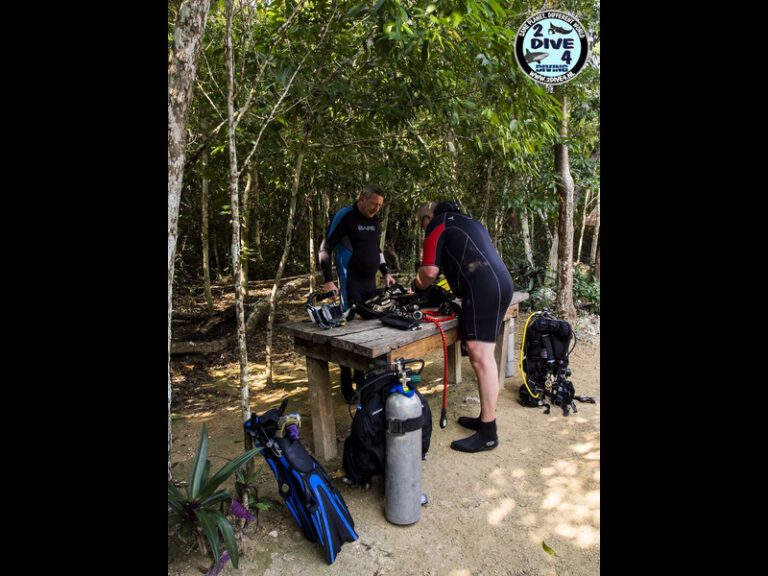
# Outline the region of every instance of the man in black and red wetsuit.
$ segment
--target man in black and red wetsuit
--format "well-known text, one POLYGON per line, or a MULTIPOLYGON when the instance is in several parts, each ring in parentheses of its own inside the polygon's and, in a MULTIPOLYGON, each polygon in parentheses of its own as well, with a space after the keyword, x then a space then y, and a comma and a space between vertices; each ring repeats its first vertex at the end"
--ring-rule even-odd
POLYGON ((460 213, 458 205, 452 202, 429 202, 420 206, 417 213, 421 226, 425 231, 422 259, 413 285, 416 290, 424 290, 431 286, 442 271, 453 293, 462 300, 458 318, 461 337, 467 347, 471 364, 477 376, 481 408, 479 418, 460 417, 457 423, 476 432, 471 436, 451 443, 451 448, 465 452, 475 452, 494 449, 498 444, 496 425, 496 407, 499 390, 499 373, 494 354, 496 340, 500 332, 505 314, 512 300, 514 286, 509 271, 496 250, 486 229, 475 219, 460 213))
MULTIPOLYGON (((340 209, 334 216, 319 249, 318 255, 323 277, 323 291, 338 290, 332 280, 331 267, 331 254, 335 248, 337 272, 339 279, 342 308, 346 311, 355 302, 363 302, 377 295, 376 280, 377 270, 383 275, 387 286, 394 284, 395 280, 389 273, 385 259, 379 248, 380 231, 378 214, 384 202, 384 192, 377 184, 369 183, 363 188, 355 204, 340 209)), ((349 367, 340 366, 341 391, 346 401, 351 402, 354 398, 352 371, 349 367)), ((360 387, 363 382, 363 372, 355 370, 354 380, 360 387)), ((353 318, 354 314, 350 314, 349 319, 353 318)))

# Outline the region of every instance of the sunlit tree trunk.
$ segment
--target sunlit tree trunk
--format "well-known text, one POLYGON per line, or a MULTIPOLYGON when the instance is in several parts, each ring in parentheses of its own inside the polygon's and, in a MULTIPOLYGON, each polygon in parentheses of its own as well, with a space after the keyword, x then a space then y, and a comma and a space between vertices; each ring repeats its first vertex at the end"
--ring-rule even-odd
POLYGON ((312 190, 310 190, 306 197, 308 216, 308 260, 309 282, 309 288, 310 292, 315 291, 315 258, 314 235, 314 195, 312 190))
MULTIPOLYGON (((236 143, 234 101, 234 54, 232 44, 232 32, 233 0, 226 0, 227 18, 226 41, 228 134, 230 189, 230 198, 232 214, 232 241, 231 245, 234 287, 236 300, 236 314, 240 363, 241 406, 242 422, 250 419, 249 398, 249 386, 243 290, 242 263, 240 255, 240 226, 238 180, 237 153, 236 143)), ((247 442, 248 435, 243 431, 247 442)))
POLYGON ((169 51, 168 74, 168 277, 168 369, 167 373, 168 399, 168 435, 167 439, 168 457, 167 465, 168 480, 172 480, 171 467, 172 430, 171 413, 172 389, 171 379, 172 301, 172 293, 180 200, 183 181, 183 170, 186 152, 189 106, 197 70, 197 62, 206 24, 209 7, 209 0, 184 0, 180 6, 174 32, 172 45, 169 51))
POLYGON ((248 296, 248 288, 249 268, 250 252, 248 239, 249 237, 250 215, 250 192, 252 185, 252 172, 246 169, 246 181, 242 196, 242 205, 243 205, 241 222, 242 230, 241 236, 243 240, 241 244, 242 280, 242 287, 245 300, 248 296))
POLYGON ((555 302, 555 309, 558 315, 572 324, 576 322, 576 312, 573 302, 573 226, 574 184, 570 171, 568 148, 566 141, 568 134, 568 115, 567 96, 561 91, 562 113, 562 119, 560 135, 563 141, 555 145, 555 169, 559 176, 557 184, 557 189, 560 202, 559 222, 558 227, 559 237, 557 279, 557 294, 555 302))

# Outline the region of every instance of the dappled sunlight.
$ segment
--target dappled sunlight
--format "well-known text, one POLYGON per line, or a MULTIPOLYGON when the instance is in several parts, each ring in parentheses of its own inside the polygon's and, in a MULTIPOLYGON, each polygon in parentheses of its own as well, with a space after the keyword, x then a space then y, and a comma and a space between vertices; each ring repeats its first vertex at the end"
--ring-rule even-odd
POLYGON ((530 514, 526 514, 520 519, 523 525, 528 526, 535 526, 538 521, 537 515, 533 513, 528 513, 530 514))
POLYGON ((569 524, 561 523, 555 529, 555 531, 558 535, 575 541, 578 546, 587 547, 599 544, 599 531, 590 526, 581 525, 575 526, 569 524))
POLYGON ((516 468, 518 469, 513 470, 511 474, 510 475, 511 477, 517 479, 521 479, 525 477, 526 476, 526 472, 525 470, 521 468, 516 468))
POLYGON ((593 480, 599 483, 599 474, 592 474, 592 481, 584 479, 584 468, 588 470, 596 465, 599 455, 595 442, 581 442, 571 446, 572 451, 581 454, 577 460, 560 460, 541 470, 541 475, 545 480, 546 489, 542 495, 541 510, 547 512, 543 518, 553 534, 566 539, 583 548, 599 545, 600 497, 599 486, 591 486, 593 480), (598 458, 588 458, 596 454, 598 458))
POLYGON ((509 475, 505 468, 496 467, 489 475, 489 479, 493 484, 499 488, 503 488, 509 485, 508 479, 509 475))
POLYGON ((449 572, 447 576, 472 576, 472 574, 470 570, 462 568, 457 568, 459 569, 454 569, 449 572))
POLYGON ((494 526, 499 526, 507 516, 509 516, 516 505, 515 500, 511 498, 504 498, 497 504, 495 508, 488 513, 487 518, 488 523, 494 526))

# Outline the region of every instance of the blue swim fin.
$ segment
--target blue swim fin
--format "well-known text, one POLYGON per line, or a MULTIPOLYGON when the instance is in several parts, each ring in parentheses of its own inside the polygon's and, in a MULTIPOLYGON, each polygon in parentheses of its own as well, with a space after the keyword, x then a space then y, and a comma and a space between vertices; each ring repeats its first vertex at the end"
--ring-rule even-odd
POLYGON ((332 564, 344 543, 356 541, 358 536, 354 528, 354 522, 341 494, 333 485, 332 481, 320 463, 308 453, 300 441, 277 437, 275 441, 289 465, 293 478, 304 487, 304 508, 310 517, 317 540, 323 550, 327 564, 332 564))
POLYGON ((261 416, 253 415, 243 426, 262 448, 260 452, 275 475, 279 492, 291 514, 297 522, 308 540, 319 543, 323 550, 326 562, 332 564, 344 543, 356 541, 358 536, 354 529, 354 522, 341 494, 335 487, 323 466, 307 451, 298 438, 287 438, 277 435, 277 424, 285 409, 285 400, 279 410, 269 410, 261 416))

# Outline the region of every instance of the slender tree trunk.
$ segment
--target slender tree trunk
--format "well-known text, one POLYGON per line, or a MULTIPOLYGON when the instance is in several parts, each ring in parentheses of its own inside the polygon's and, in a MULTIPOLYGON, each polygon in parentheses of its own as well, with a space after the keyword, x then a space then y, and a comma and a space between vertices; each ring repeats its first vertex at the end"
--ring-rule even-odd
POLYGON ((294 220, 299 186, 303 161, 310 130, 305 127, 305 135, 298 152, 294 175, 283 254, 280 261, 270 296, 270 306, 266 329, 265 362, 266 366, 265 371, 267 384, 271 385, 273 381, 272 372, 273 372, 272 351, 273 328, 275 312, 276 295, 279 285, 290 251, 294 229, 294 220))
POLYGON ((503 259, 503 229, 502 225, 504 220, 504 210, 500 207, 496 212, 494 224, 494 242, 497 250, 499 254, 503 259))
POLYGON ((213 251, 212 255, 213 262, 215 267, 216 273, 215 277, 218 284, 222 276, 222 267, 220 261, 218 245, 218 239, 216 230, 215 226, 211 234, 212 238, 213 251))
POLYGON ((487 163, 486 178, 486 195, 485 202, 480 221, 488 230, 488 213, 491 201, 492 194, 493 174, 493 158, 490 158, 487 163))
POLYGON ((330 193, 326 189, 322 190, 320 200, 321 200, 322 212, 321 218, 322 226, 322 233, 325 234, 328 228, 330 221, 330 193))
POLYGON ((596 257, 600 227, 600 200, 599 195, 597 199, 596 210, 596 220, 592 238, 590 254, 590 262, 593 266, 596 261, 596 257))
POLYGON ((209 152, 207 150, 203 152, 201 159, 202 165, 202 181, 201 216, 202 220, 201 225, 202 263, 204 286, 204 291, 206 303, 206 308, 209 315, 213 315, 214 307, 211 289, 210 272, 210 264, 209 259, 210 255, 209 236, 209 181, 207 173, 208 161, 208 156, 209 152))
POLYGON ((534 266, 533 259, 533 253, 531 241, 531 234, 529 224, 529 216, 527 208, 523 207, 522 211, 521 224, 522 231, 525 257, 531 268, 534 266))
POLYGON ((383 254, 385 246, 387 230, 389 213, 390 213, 390 204, 388 203, 384 206, 383 211, 384 213, 381 219, 381 227, 380 225, 381 234, 379 244, 379 248, 383 254))
POLYGON ((261 242, 261 229, 258 209, 260 205, 260 195, 261 189, 257 162, 254 158, 253 163, 253 187, 254 187, 252 227, 253 227, 253 252, 255 261, 260 264, 263 262, 261 242))
POLYGON ((568 135, 568 115, 567 96, 561 91, 562 103, 562 112, 561 137, 563 142, 555 145, 555 168, 559 176, 557 184, 557 189, 560 200, 559 227, 559 238, 557 280, 557 295, 555 303, 556 312, 564 319, 574 325, 576 318, 576 310, 573 303, 573 226, 574 184, 570 171, 568 147, 565 141, 568 135))
POLYGON ((547 269, 545 275, 545 286, 550 287, 556 283, 557 275, 558 254, 559 246, 559 231, 556 227, 553 233, 549 232, 549 226, 545 224, 548 231, 547 235, 550 241, 550 246, 547 263, 547 269))
POLYGON ((168 457, 167 465, 168 480, 172 480, 171 467, 172 430, 171 413, 172 389, 171 379, 172 299, 175 253, 178 230, 178 219, 183 179, 183 170, 186 150, 189 109, 197 68, 197 62, 206 24, 209 7, 209 0, 185 0, 180 6, 175 26, 172 46, 169 52, 168 75, 168 284, 168 422, 168 435, 167 439, 168 457))
POLYGON ((310 292, 315 291, 315 258, 314 235, 314 194, 311 188, 306 198, 308 215, 308 269, 310 278, 309 281, 310 283, 309 288, 310 292))
POLYGON ((589 208, 591 190, 589 188, 586 192, 582 215, 582 221, 579 240, 578 248, 576 258, 575 260, 578 264, 580 262, 583 240, 589 208))
POLYGON ((600 256, 599 243, 596 254, 596 257, 594 261, 594 275, 595 277, 599 282, 600 278, 600 256))
POLYGON ((226 31, 227 104, 228 116, 228 137, 230 180, 230 198, 232 213, 232 240, 231 245, 233 273, 233 281, 236 300, 236 315, 240 364, 241 404, 242 422, 250 419, 249 398, 249 387, 244 307, 242 268, 242 261, 240 255, 240 225, 237 154, 234 111, 234 53, 232 43, 232 32, 233 0, 226 0, 227 23, 226 31))
POLYGON ((246 181, 243 192, 242 199, 243 208, 242 213, 242 232, 241 236, 243 240, 241 246, 242 278, 244 300, 248 298, 248 285, 250 252, 248 240, 249 236, 250 212, 250 192, 252 184, 252 172, 246 169, 246 181))

